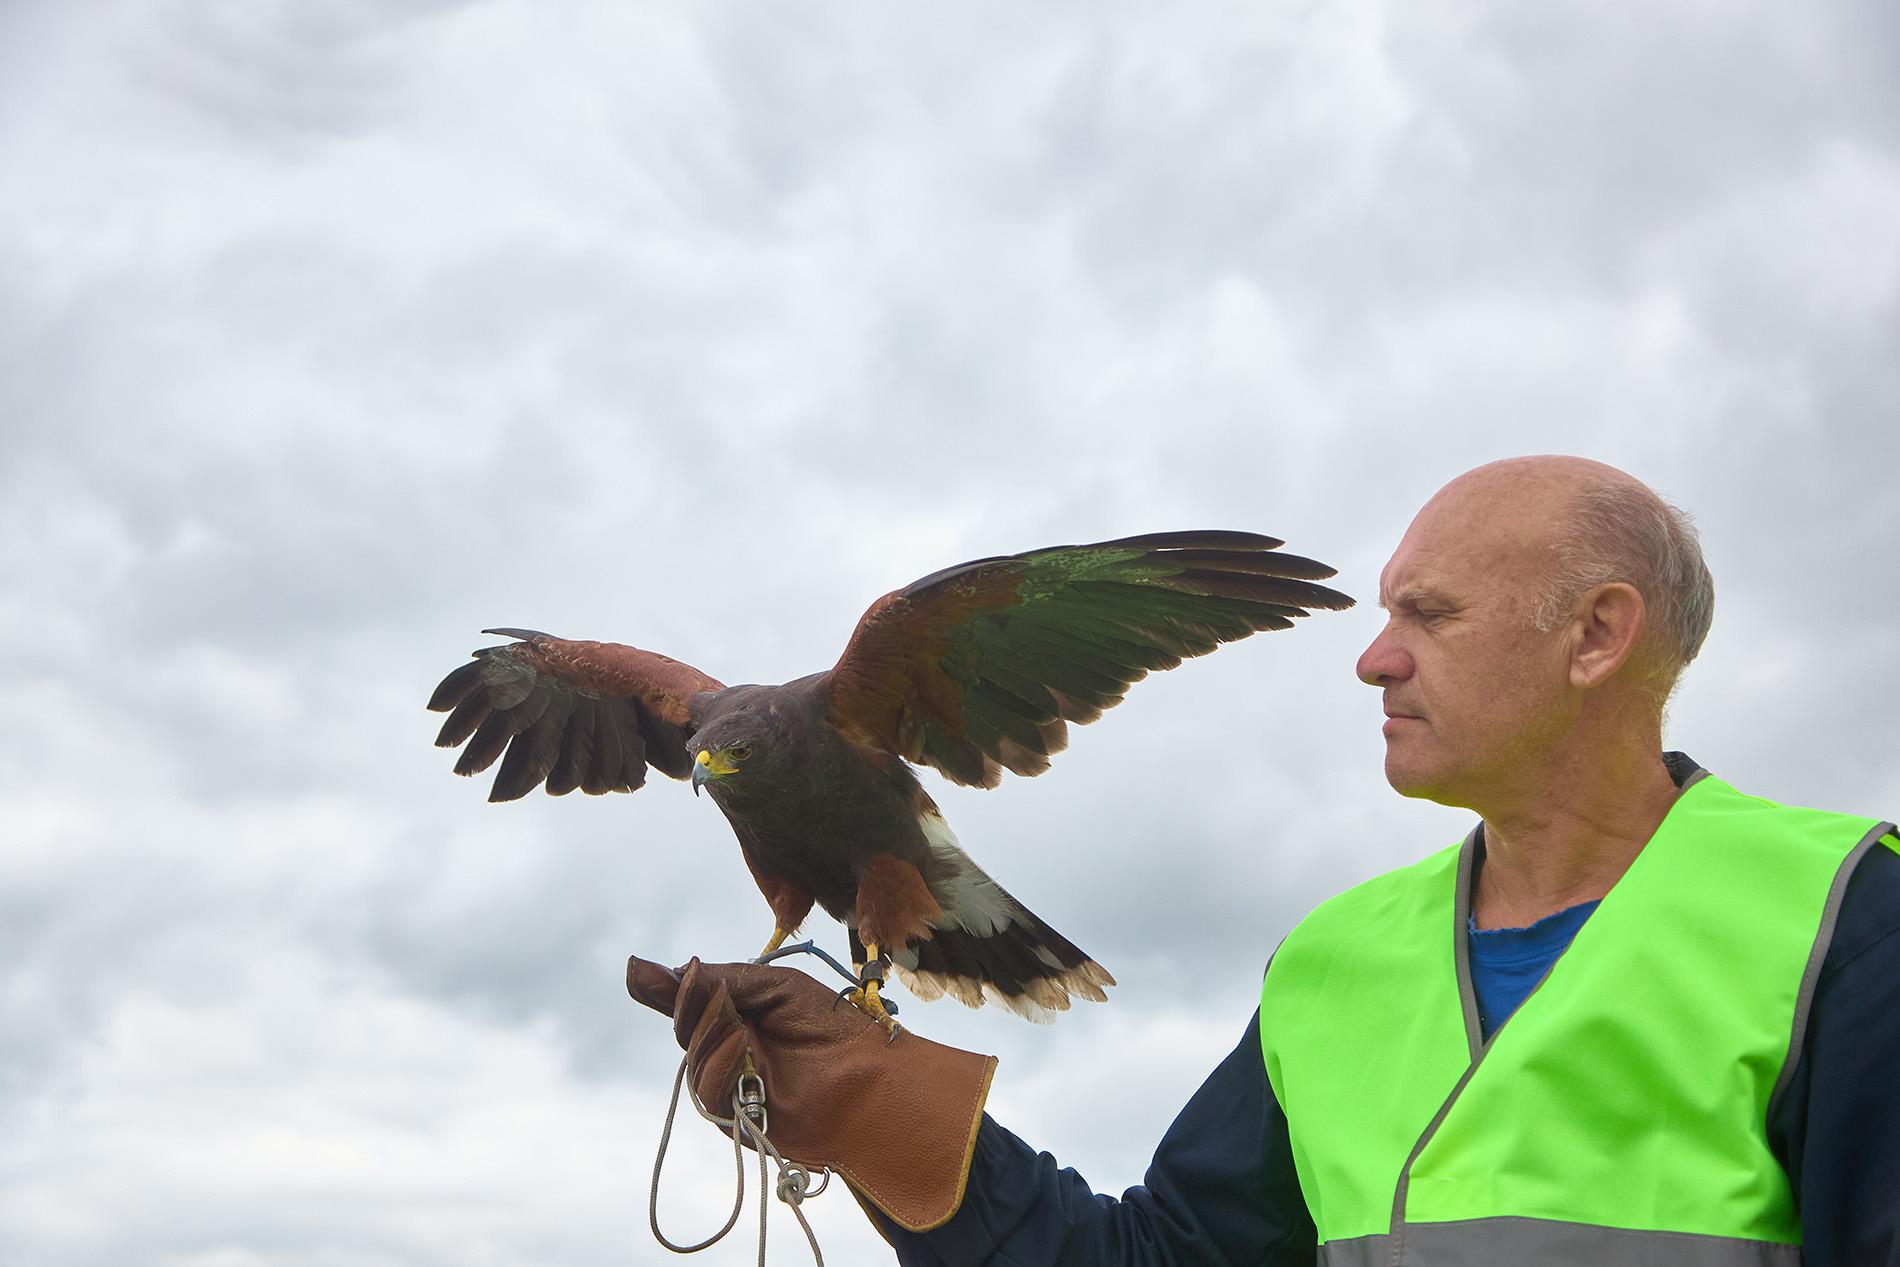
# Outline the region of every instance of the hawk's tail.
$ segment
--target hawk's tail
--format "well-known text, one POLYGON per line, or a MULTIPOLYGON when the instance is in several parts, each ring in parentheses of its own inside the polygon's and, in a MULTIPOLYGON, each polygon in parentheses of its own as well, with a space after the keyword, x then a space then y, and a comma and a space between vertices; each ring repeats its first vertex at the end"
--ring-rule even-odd
POLYGON ((893 952, 892 963, 900 980, 919 1000, 930 1001, 948 994, 970 1007, 982 1006, 985 996, 1025 1019, 1044 1022, 1070 1007, 1072 996, 1104 1003, 1104 989, 1115 984, 1114 978, 1094 960, 1015 900, 965 855, 939 814, 925 813, 923 823, 932 853, 927 882, 942 909, 931 936, 893 952))
POLYGON ((929 1001, 947 994, 970 1007, 981 1006, 986 996, 1014 1013, 1032 1021, 1050 1021, 1052 1013, 1069 1009, 1073 995, 1096 1002, 1106 1001, 1105 987, 1115 984, 1113 977, 1081 950, 1025 910, 1022 919, 991 935, 982 937, 959 929, 941 928, 928 940, 916 942, 893 956, 893 966, 900 980, 921 1000, 929 1001))

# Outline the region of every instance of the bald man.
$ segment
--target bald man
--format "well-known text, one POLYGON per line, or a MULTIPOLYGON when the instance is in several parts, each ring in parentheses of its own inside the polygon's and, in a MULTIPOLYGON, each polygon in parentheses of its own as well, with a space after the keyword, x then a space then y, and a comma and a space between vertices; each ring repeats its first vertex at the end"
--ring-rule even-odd
POLYGON ((851 1184, 906 1265, 1191 1264, 1681 1264, 1687 1267, 1900 1267, 1900 843, 1890 823, 1775 804, 1740 792, 1661 744, 1663 706, 1710 627, 1713 588, 1689 521, 1629 474, 1575 457, 1498 461, 1454 479, 1419 512, 1379 579, 1387 623, 1358 661, 1358 677, 1383 693, 1386 778, 1399 793, 1473 810, 1480 820, 1462 842, 1324 902, 1287 936, 1267 967, 1258 1014, 1164 1137, 1143 1185, 1110 1199, 980 1113, 994 1062, 907 1035, 889 1048, 801 973, 696 963, 679 984, 640 959, 628 966, 634 997, 672 1012, 703 1100, 719 1105, 748 1056, 778 1087, 771 1120, 804 1160, 832 1164, 851 1184), (845 1103, 882 1105, 877 1120, 853 1118, 845 1103))

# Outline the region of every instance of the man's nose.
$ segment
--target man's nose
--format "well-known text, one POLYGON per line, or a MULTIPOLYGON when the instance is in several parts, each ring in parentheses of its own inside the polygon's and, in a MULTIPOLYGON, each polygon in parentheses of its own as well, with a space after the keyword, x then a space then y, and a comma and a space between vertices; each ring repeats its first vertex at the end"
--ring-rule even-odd
POLYGON ((1358 679, 1368 685, 1383 687, 1392 682, 1407 680, 1413 673, 1413 663, 1410 656, 1399 643, 1389 622, 1359 657, 1355 669, 1358 679))

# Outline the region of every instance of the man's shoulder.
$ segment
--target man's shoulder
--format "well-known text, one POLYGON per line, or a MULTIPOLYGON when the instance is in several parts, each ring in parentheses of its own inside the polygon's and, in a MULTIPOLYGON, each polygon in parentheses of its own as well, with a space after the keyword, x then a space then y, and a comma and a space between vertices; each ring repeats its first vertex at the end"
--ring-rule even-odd
POLYGON ((1383 926, 1400 910, 1454 899, 1460 852, 1464 844, 1463 840, 1442 848, 1414 862, 1380 874, 1344 890, 1314 907, 1294 930, 1294 935, 1322 933, 1350 933, 1362 925, 1383 926))
POLYGON ((1838 913, 1830 935, 1824 973, 1830 974, 1868 949, 1900 931, 1900 838, 1890 828, 1893 821, 1793 804, 1741 790, 1711 774, 1678 752, 1666 755, 1683 763, 1688 777, 1675 776, 1692 786, 1703 781, 1719 789, 1733 804, 1781 822, 1805 820, 1832 838, 1834 850, 1856 846, 1847 856, 1853 867, 1840 894, 1838 913), (1881 829, 1888 829, 1871 841, 1866 838, 1881 829))
MULTIPOLYGON (((1801 801, 1787 801, 1750 788, 1740 787, 1683 757, 1690 773, 1681 783, 1683 793, 1696 792, 1699 800, 1715 800, 1726 809, 1780 818, 1801 817, 1845 823, 1858 823, 1865 832, 1884 821, 1858 811, 1848 811, 1808 805, 1801 801)), ((1682 757, 1672 752, 1671 757, 1682 757)))
POLYGON ((1332 994, 1352 981, 1362 985, 1398 979, 1420 944, 1435 943, 1452 924, 1462 844, 1453 844, 1409 865, 1377 875, 1317 905, 1284 938, 1268 965, 1263 1001, 1274 1000, 1280 1011, 1279 1023, 1309 1007, 1325 1007, 1332 994))

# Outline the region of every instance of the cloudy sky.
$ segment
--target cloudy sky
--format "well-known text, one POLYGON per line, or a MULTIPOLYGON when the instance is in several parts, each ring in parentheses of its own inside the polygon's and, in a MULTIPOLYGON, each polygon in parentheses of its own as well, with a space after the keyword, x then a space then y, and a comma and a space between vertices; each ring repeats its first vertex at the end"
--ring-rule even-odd
MULTIPOLYGON (((1719 593, 1716 628, 1672 714, 1671 743, 1763 795, 1888 816, 1900 811, 1891 742, 1900 516, 1900 10, 1889 3, 1549 3, 779 5, 419 0, 14 0, 0 7, 0 988, 0 1262, 10 1267, 500 1267, 670 1262, 644 1230, 646 1173, 676 1052, 665 1025, 624 998, 624 955, 741 957, 770 926, 718 814, 662 779, 638 796, 487 803, 433 746, 427 693, 497 623, 638 643, 732 680, 780 681, 830 664, 864 604, 909 579, 973 556, 1172 527, 1252 528, 1335 564, 1362 601, 1416 505, 1460 469, 1510 453, 1573 451, 1625 466, 1699 518, 1719 593)), ((1350 673, 1380 616, 1368 601, 1149 682, 1040 778, 974 794, 925 776, 976 857, 1121 979, 1111 1001, 1041 1027, 944 1003, 907 1010, 919 1030, 1003 1057, 992 1110, 1109 1191, 1134 1182, 1172 1112, 1241 1033, 1269 950, 1313 901, 1462 832, 1463 815, 1394 797, 1380 779, 1379 699, 1350 673)), ((715 1226, 727 1192, 721 1141, 689 1128, 666 1212, 679 1236, 715 1226)), ((866 1261, 873 1241, 843 1197, 813 1207, 833 1262, 866 1261)), ((773 1261, 800 1261, 787 1223, 773 1261)))

